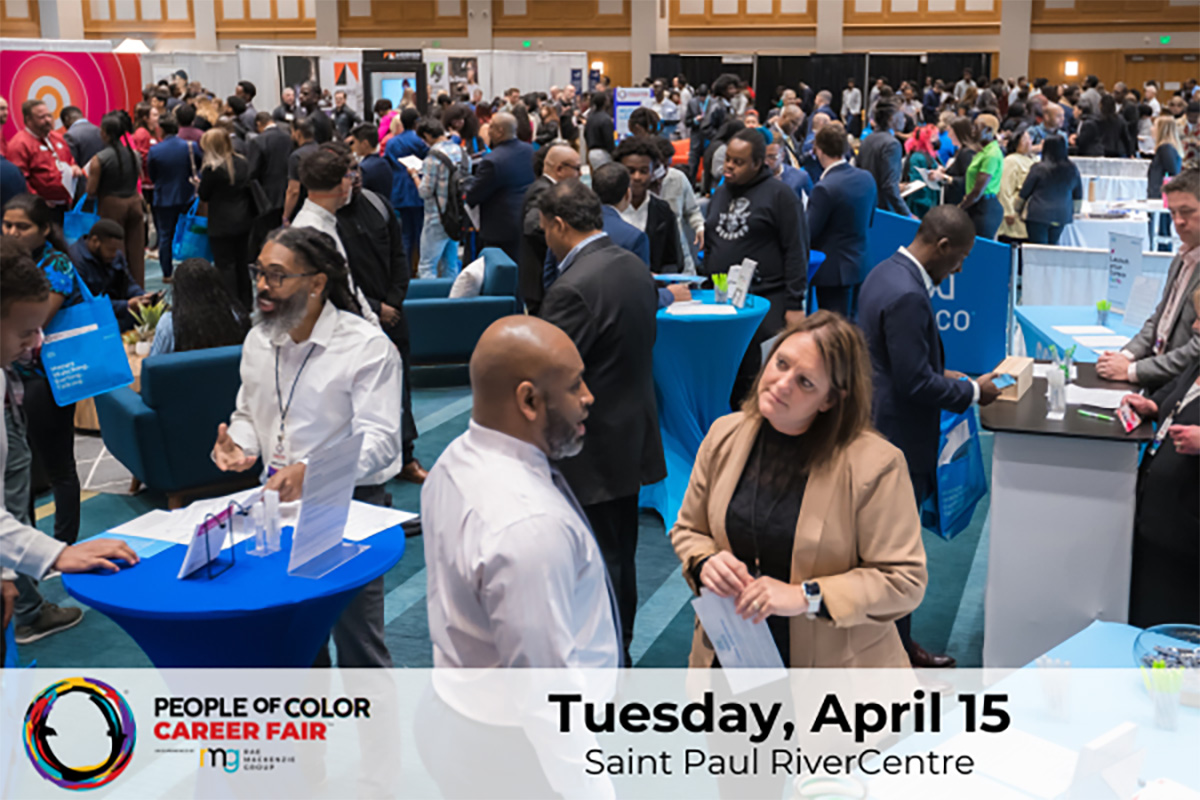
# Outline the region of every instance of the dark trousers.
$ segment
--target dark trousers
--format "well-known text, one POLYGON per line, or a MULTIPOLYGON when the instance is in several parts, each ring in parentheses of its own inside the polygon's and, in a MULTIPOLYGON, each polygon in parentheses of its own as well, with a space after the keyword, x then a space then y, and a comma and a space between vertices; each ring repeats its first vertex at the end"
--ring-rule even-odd
MULTIPOLYGON (((384 577, 379 577, 369 583, 352 599, 335 624, 331 634, 337 648, 338 668, 393 668, 393 663, 384 638, 384 612, 385 594, 384 577)), ((355 487, 354 500, 388 508, 392 504, 383 484, 355 487)), ((327 644, 322 646, 314 662, 315 667, 331 667, 331 659, 327 644)))
POLYGON ((424 218, 424 207, 402 207, 396 210, 400 223, 404 250, 409 260, 410 271, 412 271, 419 260, 420 241, 424 218))
POLYGON ((72 545, 78 538, 80 522, 80 485, 74 451, 74 426, 75 404, 60 408, 55 401, 47 378, 40 375, 25 380, 25 392, 24 407, 28 424, 27 433, 30 446, 50 481, 55 503, 55 538, 72 545))
POLYGON ((155 223, 158 233, 158 255, 163 277, 168 278, 172 276, 174 267, 172 252, 174 235, 178 222, 179 217, 186 212, 188 206, 155 206, 154 211, 155 223))
POLYGON ((982 195, 974 204, 966 209, 975 227, 976 236, 986 239, 994 239, 997 231, 1003 220, 1003 208, 995 195, 982 195))
POLYGON ((770 303, 770 307, 760 326, 755 333, 740 364, 731 394, 730 403, 732 410, 738 410, 747 394, 752 390, 762 364, 761 351, 763 343, 781 331, 785 324, 785 316, 786 288, 764 293, 756 292, 752 288, 751 293, 765 297, 770 303))
POLYGON ((411 369, 411 351, 408 326, 401 309, 401 318, 395 327, 385 329, 400 353, 402 364, 402 464, 408 464, 414 460, 414 441, 419 436, 412 410, 411 369))
POLYGON ((1149 627, 1160 624, 1177 623, 1200 625, 1200 574, 1197 569, 1197 557, 1194 551, 1189 553, 1186 548, 1172 548, 1146 536, 1142 531, 1135 530, 1133 545, 1129 613, 1129 624, 1139 627, 1149 627))
MULTIPOLYGON (((933 492, 936 486, 936 474, 929 472, 915 473, 910 470, 910 478, 912 482, 918 511, 924 502, 933 492)), ((911 613, 899 619, 895 623, 902 642, 907 650, 912 643, 911 628, 911 613)))
POLYGON ((222 275, 227 288, 247 309, 252 308, 253 301, 248 269, 249 265, 248 244, 249 232, 228 236, 209 236, 209 241, 213 254, 214 265, 222 275))
POLYGON ((1027 242, 1031 244, 1058 245, 1064 226, 1026 220, 1027 242))
POLYGON ((633 636, 634 621, 637 608, 636 553, 638 537, 638 494, 583 506, 606 564, 616 597, 623 635, 623 647, 626 653, 626 663, 630 663, 628 652, 633 636))
POLYGON ((514 262, 519 264, 520 244, 519 230, 516 235, 510 238, 505 239, 485 238, 481 237, 481 245, 483 248, 492 247, 498 248, 504 251, 514 262))
POLYGON ((854 318, 858 289, 858 285, 851 285, 847 286, 814 286, 819 309, 837 312, 850 320, 854 318))

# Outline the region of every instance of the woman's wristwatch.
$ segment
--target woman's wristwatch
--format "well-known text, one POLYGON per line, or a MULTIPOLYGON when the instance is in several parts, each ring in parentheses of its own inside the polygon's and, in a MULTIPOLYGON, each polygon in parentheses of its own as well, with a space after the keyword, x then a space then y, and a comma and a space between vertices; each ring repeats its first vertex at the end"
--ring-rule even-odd
POLYGON ((810 619, 815 619, 822 609, 822 596, 819 584, 815 581, 806 581, 802 586, 808 605, 805 615, 810 619))

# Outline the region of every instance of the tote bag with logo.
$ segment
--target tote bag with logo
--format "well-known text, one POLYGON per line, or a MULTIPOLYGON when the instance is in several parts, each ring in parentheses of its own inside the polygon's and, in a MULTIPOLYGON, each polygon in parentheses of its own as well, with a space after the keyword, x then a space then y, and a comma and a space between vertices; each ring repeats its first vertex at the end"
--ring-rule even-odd
POLYGON ((212 262, 213 256, 208 237, 208 225, 207 218, 197 215, 200 200, 196 199, 186 214, 182 215, 178 221, 173 241, 172 255, 174 262, 181 262, 190 258, 200 258, 212 262))
POLYGON ((61 407, 131 384, 133 377, 111 302, 107 296, 94 297, 82 279, 76 276, 84 301, 59 310, 45 329, 45 342, 41 350, 41 359, 56 403, 61 407))
POLYGON ((936 471, 936 494, 926 500, 921 510, 922 525, 949 541, 966 529, 979 502, 987 495, 988 487, 983 461, 975 410, 973 406, 960 414, 942 411, 938 461, 936 471))
POLYGON ((84 193, 74 208, 65 212, 63 220, 63 234, 68 245, 72 244, 79 239, 87 236, 96 222, 101 219, 98 213, 85 211, 84 207, 88 199, 88 195, 84 193))

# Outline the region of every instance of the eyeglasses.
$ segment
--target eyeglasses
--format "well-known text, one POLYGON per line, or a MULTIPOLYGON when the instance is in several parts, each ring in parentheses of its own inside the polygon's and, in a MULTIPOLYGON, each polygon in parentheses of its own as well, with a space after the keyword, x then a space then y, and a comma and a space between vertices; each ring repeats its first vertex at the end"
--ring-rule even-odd
POLYGON ((267 270, 257 265, 250 265, 248 269, 252 282, 257 283, 260 278, 264 280, 269 288, 277 289, 282 287, 287 279, 310 277, 318 274, 316 271, 310 272, 294 274, 277 271, 267 270))

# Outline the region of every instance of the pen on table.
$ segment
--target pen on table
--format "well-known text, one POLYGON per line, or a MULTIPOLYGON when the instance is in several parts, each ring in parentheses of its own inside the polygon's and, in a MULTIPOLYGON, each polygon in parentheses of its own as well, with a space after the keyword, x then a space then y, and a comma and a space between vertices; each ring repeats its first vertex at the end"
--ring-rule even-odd
POLYGON ((1115 417, 1108 415, 1081 409, 1077 409, 1077 413, 1083 416, 1110 422, 1115 421, 1115 417))

